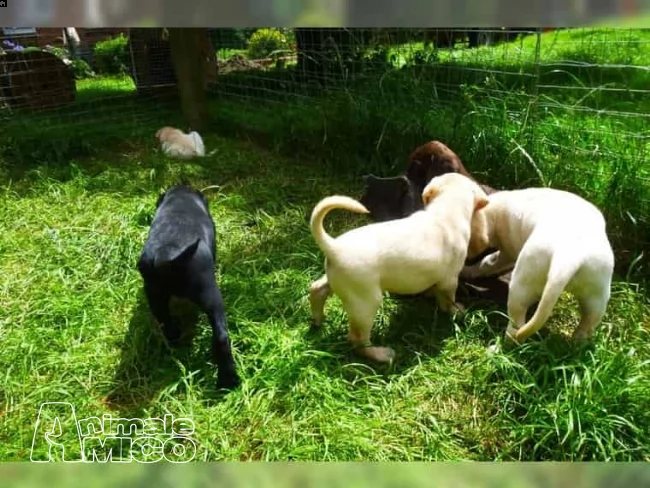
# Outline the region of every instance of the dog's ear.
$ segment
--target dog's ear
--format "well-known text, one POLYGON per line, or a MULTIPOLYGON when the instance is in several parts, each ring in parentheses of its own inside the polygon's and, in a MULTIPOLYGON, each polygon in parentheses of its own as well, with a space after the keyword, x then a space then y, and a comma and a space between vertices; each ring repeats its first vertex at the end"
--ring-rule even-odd
POLYGON ((486 196, 478 194, 475 195, 474 204, 474 211, 478 211, 482 209, 489 204, 489 200, 486 196))
MULTIPOLYGON (((490 241, 489 243, 488 225, 486 215, 482 212, 477 211, 472 215, 471 222, 471 226, 470 239, 468 245, 468 250, 467 259, 471 261, 483 253, 489 247, 490 241)), ((485 201, 483 198, 478 201, 485 201)))
POLYGON ((425 207, 439 194, 439 188, 436 186, 431 185, 426 187, 422 194, 422 200, 425 207))
POLYGON ((427 170, 425 166, 420 159, 412 159, 409 164, 405 173, 406 178, 421 188, 424 189, 424 188, 428 182, 427 177, 427 170))

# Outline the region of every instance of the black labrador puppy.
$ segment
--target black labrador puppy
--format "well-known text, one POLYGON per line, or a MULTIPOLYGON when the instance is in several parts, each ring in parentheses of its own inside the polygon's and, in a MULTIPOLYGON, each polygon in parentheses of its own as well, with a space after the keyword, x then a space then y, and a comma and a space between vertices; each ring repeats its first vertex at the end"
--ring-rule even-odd
POLYGON ((360 201, 369 211, 372 219, 379 222, 403 218, 423 208, 421 195, 423 190, 419 190, 419 186, 405 175, 401 175, 394 177, 380 177, 370 174, 363 177, 365 189, 360 201))
POLYGON ((152 314, 162 326, 163 333, 170 344, 177 344, 181 334, 178 319, 170 314, 169 303, 172 296, 188 299, 206 313, 213 331, 212 360, 218 367, 217 388, 233 389, 240 383, 232 354, 223 300, 215 278, 216 259, 215 228, 206 200, 201 192, 186 185, 178 185, 170 188, 158 198, 155 215, 143 250, 137 266, 144 282, 144 289, 152 314))

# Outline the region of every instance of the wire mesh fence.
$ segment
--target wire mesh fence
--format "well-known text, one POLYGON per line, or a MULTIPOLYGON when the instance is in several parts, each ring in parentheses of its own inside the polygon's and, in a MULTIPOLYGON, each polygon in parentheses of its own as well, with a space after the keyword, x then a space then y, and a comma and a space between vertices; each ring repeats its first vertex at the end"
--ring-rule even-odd
POLYGON ((167 47, 162 39, 156 40, 160 35, 160 29, 88 29, 60 29, 21 28, 17 29, 2 29, 0 40, 0 123, 3 127, 4 148, 12 158, 24 159, 64 157, 86 152, 97 144, 105 144, 111 140, 123 140, 148 133, 150 127, 166 116, 178 120, 173 72, 167 47))
MULTIPOLYGON (((629 263, 649 243, 650 187, 648 167, 650 96, 650 30, 610 29, 263 29, 206 29, 206 54, 210 59, 205 81, 214 126, 220 134, 245 135, 302 158, 310 154, 354 175, 371 172, 382 177, 403 172, 410 150, 431 139, 441 139, 457 152, 471 173, 492 186, 506 188, 543 184, 579 192, 604 209, 622 262, 629 263)), ((176 95, 174 70, 164 28, 112 30, 92 29, 60 30, 6 31, 2 40, 0 121, 3 125, 4 145, 15 154, 45 157, 54 150, 63 154, 88 145, 105 145, 112 138, 151 137, 159 124, 185 127, 176 95)))

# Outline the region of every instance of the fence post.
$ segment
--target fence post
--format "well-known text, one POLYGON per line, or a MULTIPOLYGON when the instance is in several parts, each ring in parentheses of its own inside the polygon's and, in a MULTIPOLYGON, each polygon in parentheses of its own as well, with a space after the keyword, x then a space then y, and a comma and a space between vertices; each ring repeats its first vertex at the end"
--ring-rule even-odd
POLYGON ((203 130, 208 120, 208 111, 206 103, 205 76, 205 66, 203 40, 206 31, 202 28, 169 28, 169 44, 180 96, 182 112, 191 130, 203 130))
POLYGON ((532 150, 536 154, 536 137, 535 128, 537 125, 537 120, 539 104, 539 90, 541 66, 540 67, 541 57, 542 28, 536 28, 536 41, 534 63, 534 71, 533 96, 530 104, 527 124, 530 128, 529 135, 529 146, 532 150))

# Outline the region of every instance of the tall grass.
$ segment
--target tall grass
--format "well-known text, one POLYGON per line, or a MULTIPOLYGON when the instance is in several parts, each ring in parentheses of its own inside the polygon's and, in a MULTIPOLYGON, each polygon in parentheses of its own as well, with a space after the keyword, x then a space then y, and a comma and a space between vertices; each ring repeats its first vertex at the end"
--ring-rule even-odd
MULTIPOLYGON (((370 171, 386 176, 404 171, 406 155, 419 144, 430 139, 441 139, 457 152, 470 171, 489 184, 502 189, 538 185, 547 185, 580 193, 604 210, 610 226, 610 235, 617 250, 619 271, 625 272, 650 242, 648 219, 650 197, 649 170, 646 161, 650 150, 649 95, 650 32, 637 30, 576 29, 542 34, 538 53, 536 35, 495 47, 425 52, 421 46, 394 47, 378 66, 380 73, 325 86, 320 96, 313 95, 317 90, 290 73, 280 72, 259 79, 259 75, 236 73, 224 76, 220 84, 221 98, 213 104, 217 126, 222 132, 252 137, 286 153, 321 160, 334 167, 359 175, 370 171), (402 69, 388 69, 392 62, 402 69)), ((648 273, 643 260, 635 265, 634 272, 648 273)))
MULTIPOLYGON (((2 364, 6 365, 0 384, 0 460, 16 461, 29 459, 37 413, 42 402, 71 402, 80 418, 106 414, 123 418, 189 417, 196 425, 197 460, 650 460, 650 418, 646 409, 650 390, 647 298, 634 287, 616 278, 610 308, 592 346, 577 350, 566 340, 577 321, 576 305, 565 296, 544 333, 510 355, 487 356, 486 347, 504 333, 503 311, 487 303, 473 303, 465 322, 453 322, 426 300, 386 299, 377 319, 372 339, 395 348, 398 359, 390 370, 363 361, 351 352, 346 339, 347 319, 337 298, 328 303, 326 327, 319 333, 310 332, 307 292, 310 281, 322 274, 322 257, 309 233, 307 219, 312 206, 320 194, 358 192, 356 179, 304 159, 288 158, 206 134, 206 145, 217 153, 201 161, 180 164, 161 157, 146 138, 119 152, 108 150, 61 165, 37 164, 3 188, 0 239, 2 364), (243 381, 241 389, 223 397, 214 393, 215 371, 209 360, 211 331, 205 318, 180 302, 172 306, 188 328, 196 321, 192 343, 168 350, 149 312, 135 265, 160 191, 183 178, 199 188, 218 183, 223 189, 208 196, 217 225, 219 263, 218 278, 226 303, 233 348, 243 381)), ((356 216, 333 214, 329 221, 333 234, 362 224, 356 216)), ((45 459, 47 445, 38 442, 35 457, 45 459)), ((65 433, 74 427, 69 419, 62 424, 65 433)))

